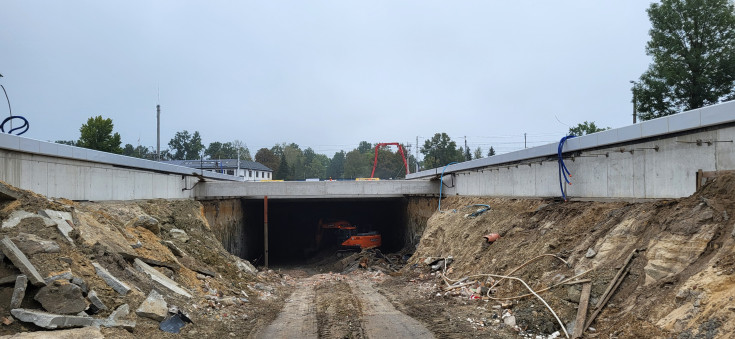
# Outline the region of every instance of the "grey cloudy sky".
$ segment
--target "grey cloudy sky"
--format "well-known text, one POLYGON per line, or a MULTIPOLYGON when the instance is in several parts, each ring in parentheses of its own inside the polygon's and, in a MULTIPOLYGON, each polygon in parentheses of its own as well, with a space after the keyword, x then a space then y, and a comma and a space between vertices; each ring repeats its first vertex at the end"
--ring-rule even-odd
MULTIPOLYGON (((485 153, 491 144, 501 153, 523 148, 523 134, 527 132, 530 146, 559 140, 572 125, 586 120, 614 128, 632 124, 630 81, 636 79, 651 61, 644 51, 650 26, 645 10, 651 2, 636 0, 598 1, 447 1, 419 0, 393 1, 134 1, 3 1, 0 8, 0 83, 7 88, 14 113, 30 119, 31 129, 25 136, 41 140, 77 140, 80 126, 95 114, 111 118, 126 144, 155 146, 155 111, 159 87, 162 110, 162 149, 178 130, 200 131, 204 142, 243 140, 254 153, 259 148, 290 141, 330 156, 337 150, 351 151, 362 139, 371 142, 411 142, 444 131, 461 144, 465 135, 472 149, 480 145, 485 153)), ((4 104, 0 106, 0 116, 8 115, 4 104)))

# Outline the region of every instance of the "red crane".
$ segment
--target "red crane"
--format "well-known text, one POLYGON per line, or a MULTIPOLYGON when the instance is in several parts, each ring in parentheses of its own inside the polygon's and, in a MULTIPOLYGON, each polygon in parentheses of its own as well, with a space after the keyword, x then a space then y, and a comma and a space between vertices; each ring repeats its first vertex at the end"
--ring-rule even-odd
POLYGON ((378 151, 380 147, 385 146, 394 145, 398 147, 398 150, 402 157, 402 159, 404 163, 406 171, 406 174, 410 174, 409 169, 407 161, 403 150, 403 146, 398 143, 378 143, 375 147, 375 156, 374 163, 371 175, 371 178, 373 178, 377 163, 378 157, 378 151))

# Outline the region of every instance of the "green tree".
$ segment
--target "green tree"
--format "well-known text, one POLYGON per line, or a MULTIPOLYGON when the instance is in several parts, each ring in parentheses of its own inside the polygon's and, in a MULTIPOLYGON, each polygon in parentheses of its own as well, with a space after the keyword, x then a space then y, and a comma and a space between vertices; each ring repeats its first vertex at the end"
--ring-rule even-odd
POLYGON ((284 155, 280 158, 280 162, 278 167, 275 171, 273 176, 275 180, 288 180, 288 178, 290 174, 290 170, 287 162, 284 155))
POLYGON ((483 153, 481 147, 478 146, 475 150, 474 153, 474 157, 475 159, 479 159, 483 157, 483 153))
POLYGON ((424 156, 423 168, 427 169, 441 167, 453 162, 459 162, 464 161, 465 157, 461 149, 458 149, 456 143, 445 133, 437 133, 430 139, 426 140, 420 151, 424 156))
POLYGON ((488 152, 488 157, 493 156, 496 154, 494 148, 491 146, 488 152))
POLYGON ((349 152, 345 155, 344 170, 344 178, 350 178, 369 177, 372 167, 372 155, 368 153, 361 153, 359 149, 356 149, 349 152))
POLYGON ((174 160, 192 160, 199 159, 201 151, 204 149, 198 130, 191 134, 186 130, 175 134, 174 138, 169 141, 168 145, 170 149, 169 152, 173 152, 171 155, 174 160))
POLYGON ((608 127, 604 128, 600 128, 595 125, 595 122, 590 122, 584 121, 584 123, 580 123, 575 127, 569 127, 569 135, 581 136, 607 130, 611 128, 608 127))
POLYGON ((113 133, 114 124, 110 118, 104 119, 100 116, 88 118, 87 123, 82 125, 80 129, 81 134, 79 139, 76 143, 76 146, 97 150, 105 152, 121 154, 122 153, 120 133, 113 133))
POLYGON ((270 150, 266 148, 260 148, 256 153, 255 157, 255 161, 262 164, 271 169, 275 171, 280 164, 280 158, 277 156, 270 150))
POLYGON ((236 140, 233 142, 227 142, 223 143, 219 142, 213 142, 205 149, 204 154, 206 156, 210 159, 237 159, 239 154, 240 160, 245 160, 252 161, 248 148, 240 140, 236 140))
POLYGON ((343 150, 335 153, 331 160, 326 173, 326 177, 336 179, 340 178, 344 178, 344 174, 345 158, 346 154, 343 150))
POLYGON ((371 153, 373 152, 373 148, 372 144, 366 141, 361 141, 358 146, 356 150, 359 152, 363 154, 367 153, 371 153))
POLYGON ((655 118, 720 102, 735 97, 735 8, 731 0, 664 0, 651 4, 647 11, 652 27, 649 32, 650 38, 645 52, 653 58, 653 62, 633 87, 633 100, 640 118, 646 120, 655 118))

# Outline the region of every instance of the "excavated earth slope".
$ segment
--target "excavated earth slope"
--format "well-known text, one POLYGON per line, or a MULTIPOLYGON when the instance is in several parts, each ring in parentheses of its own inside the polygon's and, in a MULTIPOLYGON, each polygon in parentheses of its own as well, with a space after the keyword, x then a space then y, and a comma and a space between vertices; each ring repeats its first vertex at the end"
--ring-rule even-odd
MULTIPOLYGON (((512 274, 528 283, 532 289, 539 290, 582 273, 576 280, 591 279, 590 310, 595 305, 625 261, 635 249, 629 272, 595 321, 586 335, 590 337, 646 338, 651 337, 704 338, 733 338, 735 334, 735 235, 733 229, 735 210, 735 176, 724 174, 688 198, 633 203, 504 199, 472 197, 450 197, 442 200, 443 211, 432 216, 417 248, 403 274, 415 274, 425 266, 426 258, 452 256, 454 260, 448 267, 446 279, 435 273, 436 286, 447 286, 464 277, 484 284, 487 278, 474 276, 480 274, 505 275, 538 255, 551 254, 559 257, 544 256, 512 274), (487 244, 482 235, 498 233, 501 237, 492 244, 487 244), (474 204, 488 204, 491 209, 474 217, 470 215, 482 207, 474 204)), ((480 310, 503 304, 515 318, 518 331, 546 335, 562 329, 559 323, 542 303, 532 296, 508 300, 492 299, 510 297, 529 293, 520 282, 504 280, 490 292, 490 302, 478 303, 480 310)), ((571 333, 580 297, 581 284, 559 286, 541 294, 571 333)), ((421 305, 406 308, 407 313, 414 315, 421 305)), ((427 276, 425 270, 414 281, 427 276)), ((396 296, 397 302, 408 302, 396 296)))

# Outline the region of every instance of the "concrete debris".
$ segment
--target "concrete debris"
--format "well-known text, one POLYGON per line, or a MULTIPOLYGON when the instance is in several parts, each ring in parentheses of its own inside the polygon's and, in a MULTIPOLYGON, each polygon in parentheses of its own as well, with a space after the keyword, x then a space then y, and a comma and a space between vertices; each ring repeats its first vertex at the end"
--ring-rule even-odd
POLYGON ((71 281, 73 278, 72 272, 70 271, 65 271, 61 273, 55 274, 44 279, 44 280, 47 285, 57 280, 71 281))
MULTIPOLYGON (((248 273, 254 275, 258 273, 258 271, 250 262, 237 257, 232 256, 235 258, 235 263, 237 268, 242 272, 248 273)), ((214 275, 209 272, 203 272, 201 271, 199 272, 207 275, 214 276, 214 275)))
POLYGON ((168 313, 168 308, 167 304, 162 295, 155 290, 151 290, 150 294, 147 297, 136 311, 136 314, 139 316, 149 318, 159 322, 164 320, 168 313))
POLYGON ((597 253, 594 249, 590 247, 587 251, 585 255, 586 258, 593 258, 597 253))
POLYGON ((95 268, 97 275, 101 278, 111 287, 120 294, 124 296, 129 292, 131 288, 126 284, 115 277, 106 269, 98 263, 94 262, 92 264, 95 268))
POLYGON ((0 285, 10 284, 11 283, 15 283, 16 279, 17 279, 18 275, 12 275, 8 276, 0 278, 0 285))
POLYGON ((76 285, 80 287, 83 293, 88 293, 88 286, 86 282, 81 278, 76 276, 73 276, 71 280, 71 283, 76 285))
POLYGON ((175 228, 174 228, 169 231, 169 235, 174 239, 183 242, 187 242, 190 238, 187 233, 183 230, 175 228))
POLYGON ((132 248, 135 249, 140 248, 142 247, 142 243, 138 240, 136 243, 131 245, 132 248))
POLYGON ((73 229, 72 225, 73 225, 72 217, 71 213, 67 212, 56 211, 47 209, 42 211, 43 214, 55 222, 58 229, 71 244, 75 244, 69 234, 73 229))
POLYGON ((124 328, 129 331, 132 331, 136 325, 136 321, 123 320, 129 313, 129 304, 123 304, 113 311, 107 319, 94 319, 92 326, 113 327, 120 327, 124 328))
POLYGON ((132 225, 135 227, 141 227, 147 229, 156 235, 160 235, 160 228, 158 220, 150 216, 142 215, 131 221, 132 225))
POLYGON ((30 217, 39 217, 41 216, 21 210, 16 210, 8 216, 6 220, 2 224, 2 228, 12 228, 16 226, 24 219, 30 217))
POLYGON ((21 194, 15 191, 8 185, 4 183, 0 183, 0 201, 16 200, 20 198, 21 194))
POLYGON ((92 326, 96 322, 94 318, 86 316, 77 316, 54 314, 42 311, 17 308, 11 310, 11 314, 17 319, 23 322, 29 322, 34 324, 37 326, 48 329, 65 328, 92 326))
POLYGON ((46 311, 59 314, 77 314, 87 309, 87 303, 79 286, 69 283, 64 283, 57 281, 52 284, 41 288, 35 296, 34 299, 39 302, 46 311))
POLYGON ((31 234, 23 233, 19 233, 17 237, 11 238, 16 245, 22 252, 28 256, 38 253, 56 253, 60 252, 60 248, 58 244, 54 241, 50 240, 46 240, 35 235, 31 234))
POLYGON ((23 332, 7 336, 0 337, 3 339, 47 339, 51 337, 55 339, 75 339, 79 338, 90 339, 105 339, 99 328, 91 327, 84 327, 82 328, 78 328, 62 330, 56 330, 52 332, 45 331, 29 332, 23 332))
POLYGON ((26 256, 18 249, 9 237, 5 236, 0 242, 0 249, 22 273, 26 275, 32 284, 36 286, 44 286, 45 284, 44 280, 36 269, 30 262, 26 256))
POLYGON ((24 275, 17 276, 13 292, 10 303, 10 309, 14 309, 20 307, 21 304, 25 296, 26 289, 27 285, 27 277, 24 275))
POLYGON ((145 273, 154 281, 158 283, 167 289, 171 291, 186 297, 191 298, 192 296, 189 292, 184 289, 177 283, 164 275, 139 259, 135 258, 134 263, 135 267, 140 271, 145 273))
POLYGON ((180 257, 184 257, 186 254, 173 243, 174 242, 168 241, 161 241, 161 245, 162 244, 168 247, 174 255, 180 257))
POLYGON ((88 299, 91 303, 90 308, 89 306, 88 312, 94 314, 98 313, 103 310, 107 310, 108 308, 99 298, 95 290, 90 290, 87 296, 88 299))

